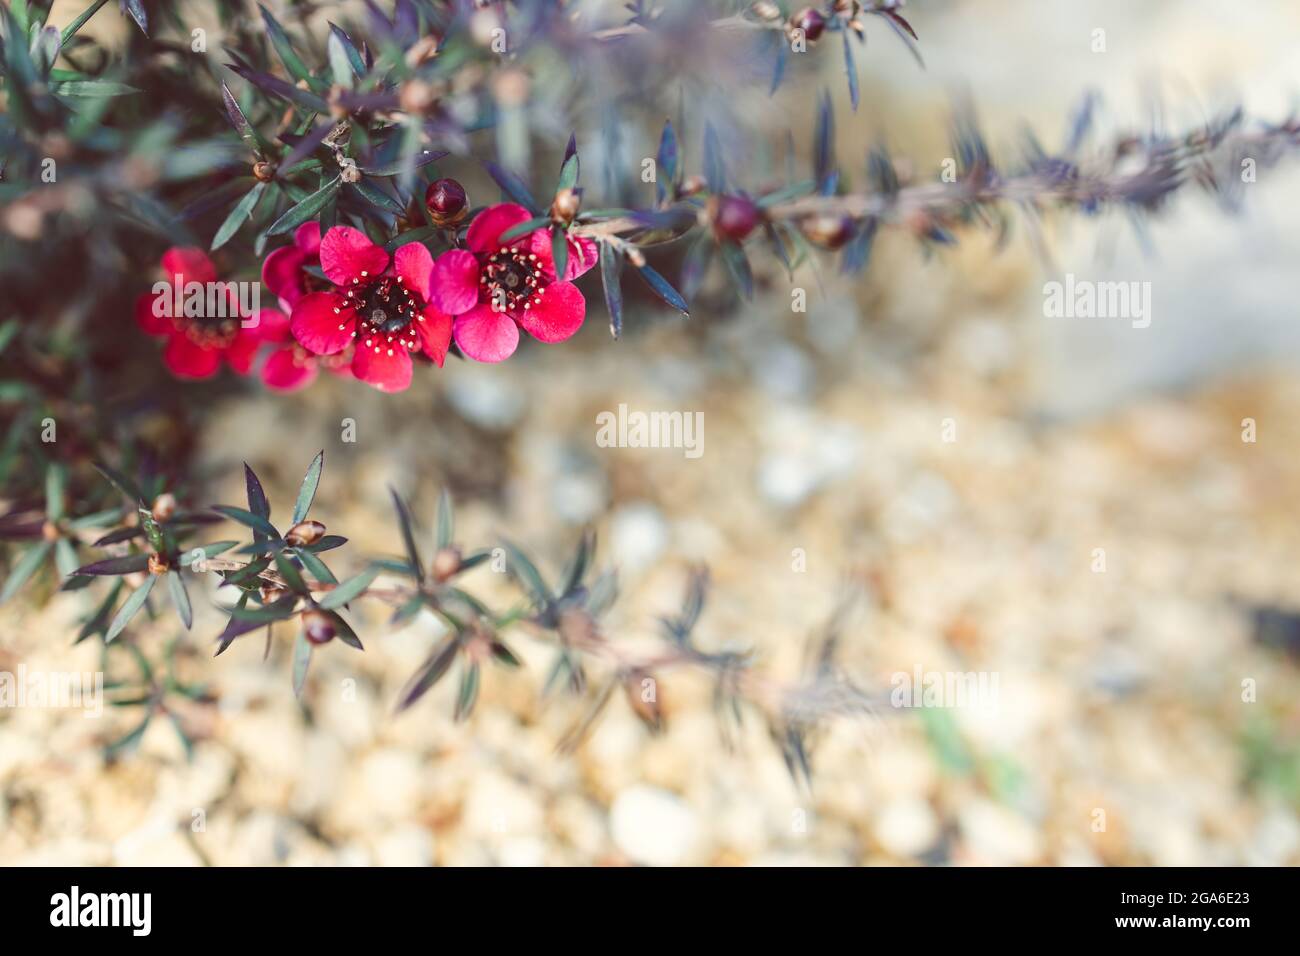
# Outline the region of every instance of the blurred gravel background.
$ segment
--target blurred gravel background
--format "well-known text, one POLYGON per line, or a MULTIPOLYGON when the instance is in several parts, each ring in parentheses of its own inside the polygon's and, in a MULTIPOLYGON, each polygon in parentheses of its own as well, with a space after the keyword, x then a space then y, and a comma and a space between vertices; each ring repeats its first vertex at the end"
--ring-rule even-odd
MULTIPOLYGON (((690 563, 708 562, 715 584, 698 633, 705 646, 753 646, 774 673, 795 674, 806 637, 830 614, 850 572, 869 580, 869 600, 848 631, 843 662, 862 683, 887 689, 896 671, 984 671, 999 674, 998 706, 884 712, 830 727, 817 748, 811 792, 793 783, 757 720, 727 751, 712 717, 709 685, 687 673, 662 680, 668 730, 652 738, 619 701, 575 756, 553 752, 578 707, 540 699, 547 648, 520 637, 523 671, 489 671, 475 717, 453 724, 451 681, 399 718, 391 715, 396 693, 438 636, 431 617, 388 635, 380 613, 364 621, 365 655, 334 645, 318 656, 303 704, 291 695, 287 630, 265 664, 256 638, 211 661, 205 639, 220 624, 203 600, 181 664, 219 694, 219 707, 188 715, 200 740, 189 763, 169 727, 155 721, 136 756, 106 766, 97 746, 129 729, 130 715, 0 710, 0 863, 183 864, 1295 864, 1300 861, 1300 679, 1296 653, 1255 640, 1252 608, 1297 610, 1300 396, 1294 284, 1300 168, 1283 166, 1247 188, 1244 215, 1230 220, 1203 198, 1186 198, 1151 230, 1153 252, 1143 253, 1124 223, 1071 222, 1051 236, 1056 269, 1086 278, 1152 282, 1154 322, 1043 318, 1041 284, 1052 277, 1021 234, 1000 254, 979 234, 928 262, 908 240, 886 237, 864 283, 805 272, 809 312, 791 315, 785 282, 734 317, 700 311, 686 325, 653 308, 630 316, 624 341, 609 341, 597 284, 588 285, 589 325, 569 346, 533 346, 502 367, 453 362, 399 397, 332 380, 291 398, 251 395, 212 410, 211 501, 240 501, 239 459, 253 463, 282 514, 312 453, 326 448, 325 477, 314 513, 367 556, 396 547, 386 485, 410 496, 428 534, 440 486, 456 491, 460 540, 477 547, 506 530, 555 569, 589 521, 599 529, 603 562, 619 566, 624 593, 608 620, 610 633, 644 640, 678 604, 690 563), (596 447, 596 414, 618 408, 704 412, 704 454, 596 447), (342 419, 356 420, 357 443, 339 442, 342 419), (1242 419, 1256 420, 1258 441, 1242 442, 1242 419)), ((908 6, 929 63, 924 73, 879 29, 862 66, 864 105, 851 119, 836 56, 825 58, 824 80, 836 91, 841 158, 854 165, 877 135, 924 168, 948 155, 943 134, 953 92, 970 93, 995 147, 1010 145, 1023 121, 1051 142, 1085 88, 1104 91, 1116 128, 1146 121, 1150 90, 1164 90, 1169 125, 1197 122, 1208 107, 1239 99, 1254 114, 1279 119, 1295 91, 1300 11, 1293 3, 916 2, 908 6), (1108 53, 1090 53, 1093 28, 1106 29, 1108 53)), ((0 615, 0 668, 96 669, 97 650, 65 644, 87 597, 79 592, 0 615)), ((797 130, 812 124, 814 86, 784 89, 773 110, 797 130)), ((504 606, 514 592, 486 567, 468 579, 504 606)), ((162 618, 151 642, 176 636, 162 618)))

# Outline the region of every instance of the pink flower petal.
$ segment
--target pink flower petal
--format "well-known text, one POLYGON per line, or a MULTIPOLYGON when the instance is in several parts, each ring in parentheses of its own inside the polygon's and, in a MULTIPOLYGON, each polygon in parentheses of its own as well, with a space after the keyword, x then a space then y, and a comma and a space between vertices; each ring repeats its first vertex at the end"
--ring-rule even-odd
POLYGON ((182 334, 176 334, 170 338, 163 352, 163 360, 166 367, 177 377, 187 379, 206 379, 216 374, 220 368, 222 352, 217 349, 207 349, 199 347, 182 334))
POLYGON ((258 350, 263 342, 255 329, 247 328, 241 328, 233 342, 224 351, 224 357, 234 371, 241 375, 246 375, 250 372, 258 350))
POLYGON ((284 343, 293 341, 293 337, 291 333, 289 317, 279 310, 271 308, 265 308, 259 311, 256 324, 246 327, 250 331, 255 332, 258 339, 265 342, 284 343))
POLYGON ((346 226, 337 226, 330 229, 323 237, 320 247, 320 261, 322 269, 328 278, 337 286, 348 286, 354 278, 378 277, 388 268, 389 256, 381 247, 376 245, 360 230, 346 226))
POLYGON ((528 310, 517 313, 520 324, 534 337, 543 342, 554 343, 566 340, 576 333, 582 325, 585 318, 585 299, 576 286, 568 282, 556 282, 549 285, 542 291, 540 304, 533 304, 528 310))
POLYGON ((333 354, 343 350, 351 342, 356 320, 355 312, 346 304, 346 300, 334 293, 313 293, 300 300, 294 308, 290 320, 290 327, 296 340, 309 350, 318 354, 333 354))
POLYGON ((296 360, 296 349, 291 345, 275 351, 269 356, 261 371, 262 382, 270 389, 278 391, 295 391, 308 385, 317 377, 317 370, 314 361, 305 363, 296 360))
POLYGON ((447 351, 450 345, 452 334, 452 318, 431 306, 424 309, 415 326, 422 342, 424 353, 430 357, 439 368, 443 367, 447 351))
POLYGON ((439 310, 450 315, 466 313, 477 303, 479 290, 478 281, 480 272, 477 258, 470 252, 463 250, 451 250, 442 254, 433 264, 430 295, 426 299, 439 310))
POLYGON ((263 262, 262 273, 262 281, 267 289, 290 308, 305 294, 306 290, 302 267, 307 263, 307 256, 295 246, 286 246, 277 249, 270 253, 263 262))
MULTIPOLYGON (((473 253, 485 254, 497 251, 502 244, 500 238, 501 234, 513 227, 534 217, 525 207, 512 203, 502 203, 487 208, 477 215, 472 222, 467 232, 466 244, 473 253)), ((521 239, 513 240, 511 244, 521 241, 521 239)))
POLYGON ((406 348, 398 345, 392 348, 380 347, 358 347, 352 366, 353 374, 359 379, 382 391, 393 392, 405 390, 410 384, 412 376, 412 361, 406 348))
POLYGON ((394 271, 403 280, 406 287, 415 292, 423 299, 428 301, 430 293, 430 280, 433 268, 433 259, 429 251, 422 243, 412 242, 400 246, 394 253, 394 271))
POLYGON ((294 235, 294 245, 310 259, 318 259, 320 246, 322 240, 319 222, 312 220, 299 226, 294 235))
POLYGON ((166 281, 175 283, 177 274, 181 276, 181 285, 191 282, 206 283, 216 281, 217 275, 215 267, 205 252, 196 247, 172 247, 163 254, 161 262, 166 281))
POLYGON ((153 292, 144 294, 137 298, 135 308, 135 315, 136 321, 140 328, 149 335, 158 336, 169 334, 173 331, 174 327, 170 318, 166 314, 159 316, 154 314, 154 304, 157 298, 166 298, 166 296, 156 296, 153 292))
POLYGON ((492 363, 503 361, 515 352, 519 338, 518 326, 508 314, 495 311, 489 303, 483 303, 455 319, 453 328, 455 341, 463 354, 478 361, 492 363))
MULTIPOLYGON (((598 261, 599 248, 596 242, 586 237, 577 237, 569 236, 565 238, 568 246, 568 258, 563 279, 568 282, 589 271, 598 261)), ((527 241, 529 252, 537 256, 544 275, 551 280, 556 278, 552 248, 552 232, 548 229, 540 229, 528 234, 527 241)))

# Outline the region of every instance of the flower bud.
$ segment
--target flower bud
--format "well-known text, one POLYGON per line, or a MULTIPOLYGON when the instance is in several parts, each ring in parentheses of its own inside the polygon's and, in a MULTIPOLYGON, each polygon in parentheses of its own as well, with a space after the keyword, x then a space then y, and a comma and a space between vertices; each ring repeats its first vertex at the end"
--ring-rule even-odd
POLYGON ((326 531, 325 525, 317 521, 308 519, 298 523, 291 527, 285 536, 285 540, 290 546, 299 547, 314 544, 320 540, 326 531))
POLYGON ((805 37, 809 42, 816 42, 823 33, 825 26, 825 17, 814 8, 808 7, 795 14, 790 20, 792 27, 802 30, 805 37))
POLYGON ((575 190, 566 188, 559 191, 556 195, 550 210, 552 221, 560 225, 567 226, 572 223, 580 209, 581 201, 580 196, 575 190))
POLYGON ((336 636, 336 628, 331 618, 325 613, 319 610, 312 609, 302 613, 302 621, 306 637, 312 644, 319 645, 326 644, 336 636))
POLYGON ((276 165, 270 162, 264 161, 259 161, 253 164, 252 170, 254 177, 260 182, 264 183, 272 181, 275 177, 276 173, 276 165))
POLYGON ((41 533, 44 540, 50 542, 56 541, 61 535, 59 530, 56 524, 47 520, 42 526, 41 533))
POLYGON ((430 83, 417 79, 405 82, 401 87, 399 93, 399 103, 401 110, 409 114, 422 115, 433 106, 437 98, 435 89, 430 83))
POLYGON ((717 238, 740 243, 760 224, 762 216, 761 210, 752 201, 742 197, 728 196, 715 196, 710 199, 707 209, 707 214, 717 238))
POLYGON ((155 554, 151 554, 148 559, 148 569, 151 574, 156 576, 164 574, 170 570, 170 565, 165 556, 155 554))
POLYGON ((460 549, 453 546, 448 546, 438 550, 434 556, 431 567, 431 572, 434 579, 440 583, 447 580, 459 571, 462 561, 462 555, 460 549))
POLYGON ((175 497, 169 493, 164 493, 155 498, 151 510, 153 518, 160 523, 164 523, 171 519, 176 510, 177 504, 175 497))
POLYGON ((433 223, 441 229, 456 225, 462 221, 468 213, 469 207, 467 195, 463 186, 456 179, 444 178, 429 184, 425 194, 425 206, 433 223))
POLYGON ((853 219, 847 215, 824 213, 803 219, 799 223, 802 234, 813 243, 826 249, 835 250, 841 248, 855 236, 855 225, 853 219))
POLYGON ((684 180, 679 191, 679 195, 684 198, 696 195, 703 191, 707 188, 707 181, 701 175, 691 175, 684 180))

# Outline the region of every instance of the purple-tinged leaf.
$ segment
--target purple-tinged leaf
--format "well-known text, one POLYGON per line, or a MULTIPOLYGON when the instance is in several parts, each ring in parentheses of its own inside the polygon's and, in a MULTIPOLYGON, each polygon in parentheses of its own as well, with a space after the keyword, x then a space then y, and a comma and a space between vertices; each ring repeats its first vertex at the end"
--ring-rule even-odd
POLYGON ((659 297, 669 305, 681 312, 685 317, 689 317, 689 307, 686 301, 668 281, 648 264, 636 268, 641 277, 659 297))
POLYGON ((514 173, 490 162, 484 164, 488 173, 510 200, 522 205, 531 212, 538 213, 539 209, 529 189, 522 179, 514 173))
POLYGON ((89 564, 76 569, 72 574, 96 576, 122 575, 144 571, 148 567, 149 555, 145 554, 136 554, 111 558, 89 564))

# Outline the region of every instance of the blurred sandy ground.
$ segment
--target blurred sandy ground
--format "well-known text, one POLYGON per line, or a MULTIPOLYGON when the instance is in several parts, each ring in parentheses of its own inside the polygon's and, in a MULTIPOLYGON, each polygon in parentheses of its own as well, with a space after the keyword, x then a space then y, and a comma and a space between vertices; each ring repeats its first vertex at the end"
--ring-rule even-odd
MULTIPOLYGON (((1285 167, 1248 190, 1245 217, 1229 221, 1202 199, 1185 200, 1153 230, 1156 258, 1143 258, 1122 228, 1075 222, 1053 238, 1058 267, 1085 277, 1152 281, 1156 315, 1149 330, 1041 317, 1042 266, 1021 240, 999 256, 977 235, 929 263, 905 240, 882 241, 868 279, 855 289, 809 273, 810 312, 791 316, 784 286, 731 319, 699 312, 686 326, 655 308, 630 316, 624 342, 607 340, 597 285, 586 286, 593 320, 572 345, 531 348, 500 368, 454 363, 396 399, 332 382, 294 399, 253 397, 217 410, 206 444, 219 475, 211 500, 239 502, 238 458, 254 463, 282 514, 312 453, 325 446, 328 464, 316 512, 362 556, 396 548, 385 485, 411 495, 427 535, 439 486, 457 490, 462 541, 487 544, 502 530, 534 549, 553 574, 586 521, 600 528, 603 559, 620 566, 625 594, 608 620, 611 634, 644 640, 678 603, 689 563, 706 560, 716 583, 698 634, 705 646, 753 645, 771 670, 788 676, 852 570, 866 570, 875 586, 845 645, 844 663, 862 682, 885 687, 896 670, 990 671, 1000 675, 998 706, 890 713, 833 726, 819 743, 812 793, 794 786, 757 720, 730 753, 720 743, 704 681, 682 674, 662 681, 669 729, 651 738, 619 701, 575 757, 553 753, 577 706, 539 700, 548 648, 519 636, 525 672, 489 671, 475 718, 453 725, 451 680, 401 718, 390 716, 395 694, 437 638, 432 619, 388 635, 380 613, 364 621, 365 655, 337 646, 318 656, 303 707, 290 692, 287 632, 265 665, 256 639, 211 662, 204 643, 220 622, 202 606, 186 668, 212 682, 220 709, 193 722, 203 737, 188 765, 169 727, 156 721, 136 757, 106 768, 96 748, 135 720, 20 709, 0 716, 0 861, 12 863, 706 863, 1283 864, 1300 862, 1300 684, 1294 663, 1252 641, 1244 605, 1299 607, 1293 573, 1300 551, 1290 506, 1300 488, 1300 389, 1292 373, 1294 296, 1284 270, 1300 240, 1288 220, 1300 179, 1285 167), (595 447, 595 415, 624 401, 634 409, 704 411, 705 455, 595 447), (341 419, 357 420, 357 444, 339 443, 341 419), (1240 441, 1244 417, 1257 420, 1258 442, 1240 441), (1106 573, 1092 572, 1095 548, 1106 549, 1106 573), (792 572, 793 549, 804 549, 807 571, 792 572), (1241 701, 1245 679, 1257 684, 1257 702, 1241 701), (958 440, 940 440, 950 417, 958 440)), ((876 135, 937 169, 950 90, 970 90, 996 146, 1009 144, 1023 119, 1051 143, 1083 88, 1101 87, 1121 120, 1140 122, 1142 85, 1159 79, 1184 118, 1215 97, 1242 96, 1250 110, 1276 118, 1293 92, 1297 9, 1285 4, 1025 2, 911 5, 930 68, 921 74, 889 35, 873 29, 859 120, 850 121, 837 57, 827 55, 823 77, 836 90, 845 163, 876 135), (1092 28, 1108 29, 1108 54, 1089 53, 1092 28)), ((83 596, 3 617, 5 667, 94 669, 96 650, 63 646, 83 596)), ((811 123, 812 87, 783 93, 793 127, 811 123)), ((469 580, 504 606, 513 594, 485 569, 469 580)))

